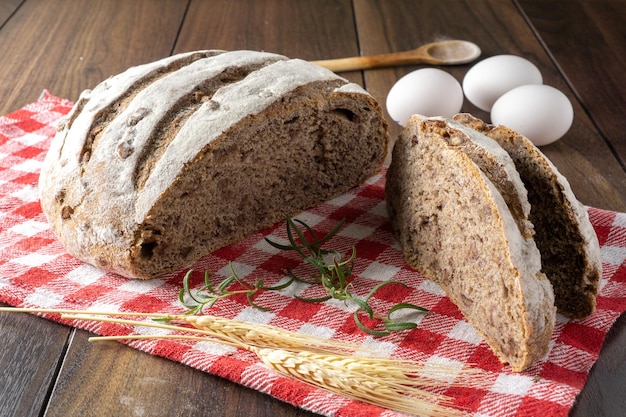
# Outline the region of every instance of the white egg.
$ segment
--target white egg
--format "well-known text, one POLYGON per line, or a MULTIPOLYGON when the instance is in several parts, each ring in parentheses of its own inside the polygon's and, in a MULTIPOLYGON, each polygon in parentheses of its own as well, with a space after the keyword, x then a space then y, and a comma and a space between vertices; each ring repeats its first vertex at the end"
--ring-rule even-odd
POLYGON ((463 80, 463 88, 465 95, 469 101, 479 108, 486 111, 490 111, 496 100, 505 93, 518 86, 529 84, 543 84, 542 76, 538 68, 531 62, 524 58, 512 55, 498 55, 483 60, 472 67, 466 74, 463 80))
POLYGON ((538 146, 546 145, 560 139, 571 127, 573 120, 573 107, 567 96, 556 88, 545 85, 524 85, 516 88, 506 93, 498 99, 492 107, 491 120, 493 124, 506 126, 525 136, 538 146))
POLYGON ((460 83, 450 74, 442 70, 434 68, 424 68, 412 72, 399 79, 389 91, 386 102, 388 113, 396 122, 403 126, 407 123, 409 117, 414 114, 419 114, 429 117, 436 116, 451 117, 460 111, 463 103, 463 92, 460 83))

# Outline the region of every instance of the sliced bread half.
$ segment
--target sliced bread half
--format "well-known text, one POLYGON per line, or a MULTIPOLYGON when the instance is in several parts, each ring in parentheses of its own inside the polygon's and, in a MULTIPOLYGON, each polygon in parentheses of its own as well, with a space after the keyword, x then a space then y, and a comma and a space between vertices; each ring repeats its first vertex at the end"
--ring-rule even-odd
MULTIPOLYGON (((521 371, 546 354, 555 322, 554 296, 551 284, 541 271, 540 255, 532 237, 523 235, 513 214, 499 190, 474 160, 481 152, 486 160, 494 160, 486 147, 472 144, 474 155, 471 159, 459 142, 465 142, 472 139, 470 135, 464 135, 450 123, 441 123, 441 119, 428 119, 413 115, 394 146, 392 161, 387 174, 386 196, 391 222, 397 234, 408 264, 439 284, 468 320, 484 338, 498 358, 511 366, 514 371, 521 371)), ((502 164, 513 166, 511 159, 499 155, 502 164)), ((489 139, 481 137, 480 142, 488 143, 489 139)))
POLYGON ((490 125, 468 114, 458 114, 454 119, 476 131, 480 132, 497 141, 511 156, 528 192, 528 199, 531 205, 530 219, 535 227, 535 240, 541 254, 543 271, 551 281, 554 289, 556 306, 559 313, 572 318, 582 318, 594 313, 599 280, 602 274, 602 266, 598 239, 589 220, 588 214, 583 206, 576 198, 567 180, 550 161, 530 140, 506 127, 490 125))

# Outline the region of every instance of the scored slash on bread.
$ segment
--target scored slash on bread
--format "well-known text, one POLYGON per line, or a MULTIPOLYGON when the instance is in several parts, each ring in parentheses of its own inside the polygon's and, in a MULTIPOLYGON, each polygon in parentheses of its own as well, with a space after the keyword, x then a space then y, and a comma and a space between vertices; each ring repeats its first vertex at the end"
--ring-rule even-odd
POLYGON ((382 109, 368 92, 331 72, 307 62, 269 53, 250 51, 195 51, 131 68, 84 92, 59 128, 44 162, 39 183, 42 208, 56 234, 70 254, 97 267, 129 277, 150 278, 185 267, 206 254, 347 191, 378 172, 385 158, 389 139, 382 109))
POLYGON ((574 319, 592 315, 602 268, 598 241, 584 207, 575 197, 567 181, 547 158, 527 139, 503 126, 492 126, 467 114, 459 114, 452 119, 413 116, 396 142, 387 176, 386 197, 390 219, 408 264, 439 284, 468 320, 485 339, 497 357, 516 371, 522 371, 546 354, 555 323, 556 311, 574 319))
POLYGON ((535 228, 535 240, 541 254, 542 269, 553 285, 557 312, 572 318, 585 318, 595 311, 597 290, 602 271, 599 243, 595 232, 589 220, 587 211, 576 198, 567 180, 550 161, 530 140, 506 127, 490 125, 468 114, 458 114, 454 119, 476 131, 481 132, 498 143, 511 156, 528 192, 528 199, 532 208, 529 217, 535 228))

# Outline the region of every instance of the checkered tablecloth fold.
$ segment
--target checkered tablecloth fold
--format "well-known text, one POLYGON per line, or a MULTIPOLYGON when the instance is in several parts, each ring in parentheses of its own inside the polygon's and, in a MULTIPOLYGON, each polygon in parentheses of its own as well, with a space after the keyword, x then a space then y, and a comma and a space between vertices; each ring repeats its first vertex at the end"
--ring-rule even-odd
MULTIPOLYGON (((471 363, 489 373, 493 384, 483 389, 451 388, 445 393, 455 398, 455 403, 477 417, 498 416, 566 416, 598 355, 606 333, 626 307, 626 214, 588 207, 591 220, 600 240, 604 271, 599 293, 597 312, 585 320, 570 321, 559 316, 548 356, 525 372, 516 374, 500 364, 483 341, 437 285, 425 279, 405 264, 387 218, 384 201, 384 171, 360 187, 297 216, 322 233, 329 230, 341 219, 346 219, 346 225, 332 241, 333 246, 347 254, 356 245, 358 257, 354 269, 354 293, 365 295, 382 280, 398 280, 408 287, 386 287, 371 300, 381 310, 401 301, 417 304, 430 309, 427 315, 407 311, 406 318, 418 322, 417 328, 382 338, 373 338, 361 332, 352 321, 353 307, 337 301, 311 304, 298 300, 295 295, 310 297, 320 295, 318 287, 299 284, 280 292, 261 292, 254 301, 271 309, 263 312, 250 307, 245 300, 236 297, 218 302, 211 313, 215 315, 271 325, 324 338, 334 338, 353 341, 386 354, 400 358, 471 363)), ((185 270, 149 281, 129 280, 86 265, 67 254, 52 232, 39 206, 37 184, 40 168, 55 130, 56 121, 70 110, 72 103, 45 92, 40 100, 0 119, 0 301, 14 306, 109 311, 182 312, 177 296, 185 270)), ((134 348, 179 362, 266 393, 300 407, 328 416, 392 416, 396 413, 346 399, 278 375, 268 369, 251 353, 211 343, 159 339, 128 342, 134 348)), ((287 267, 306 274, 306 269, 293 254, 280 252, 265 242, 265 235, 277 240, 285 238, 284 225, 279 224, 202 258, 193 267, 192 283, 200 285, 207 269, 217 283, 229 274, 229 261, 244 279, 263 279, 267 285, 284 281, 283 269, 287 267)), ((102 335, 146 333, 146 328, 87 322, 67 323, 102 335)), ((44 315, 48 319, 60 321, 57 315, 44 315)))

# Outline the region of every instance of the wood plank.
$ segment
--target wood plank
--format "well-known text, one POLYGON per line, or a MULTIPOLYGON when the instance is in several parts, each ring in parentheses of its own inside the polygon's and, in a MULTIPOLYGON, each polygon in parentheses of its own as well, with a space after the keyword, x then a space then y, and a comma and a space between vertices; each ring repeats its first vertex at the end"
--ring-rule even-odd
MULTIPOLYGON (((456 2, 453 8, 445 2, 434 1, 410 2, 395 0, 380 2, 373 0, 355 0, 355 13, 358 27, 367 27, 368 31, 359 31, 360 44, 364 54, 378 53, 382 51, 399 51, 414 48, 424 43, 443 38, 456 38, 474 41, 483 49, 482 59, 489 56, 507 53, 523 56, 536 64, 542 72, 545 84, 552 85, 565 93, 574 104, 575 118, 572 128, 562 139, 542 149, 569 180, 578 198, 585 204, 612 210, 626 211, 626 174, 567 84, 563 77, 512 2, 480 0, 469 3, 456 2)), ((367 71, 365 75, 365 86, 381 103, 385 103, 387 93, 395 81, 403 75, 422 66, 367 71)), ((471 64, 454 67, 441 67, 461 81, 471 64)), ((466 100, 462 109, 488 121, 490 115, 478 109, 466 100)), ((392 136, 396 137, 400 130, 389 118, 392 136)))
POLYGON ((2 335, 2 347, 0 351, 0 396, 0 416, 37 416, 45 407, 48 394, 56 377, 56 369, 64 352, 68 336, 72 330, 68 327, 27 314, 17 313, 0 313, 0 335, 2 335))
POLYGON ((4 63, 0 68, 0 79, 12 81, 0 83, 0 114, 5 114, 37 99, 43 89, 49 89, 52 94, 75 101, 82 90, 91 88, 104 79, 125 69, 130 66, 154 60, 170 54, 186 8, 186 3, 175 0, 149 0, 133 1, 115 0, 102 2, 74 0, 27 0, 0 30, 0 54, 4 63))
POLYGON ((623 81, 626 67, 626 32, 623 27, 626 20, 626 2, 619 0, 584 1, 578 0, 518 0, 520 6, 543 41, 551 51, 584 107, 600 130, 615 148, 619 157, 626 166, 626 150, 624 112, 626 108, 626 85, 623 81))
POLYGON ((207 417, 227 417, 250 416, 302 417, 315 415, 281 402, 259 392, 244 388, 231 382, 171 361, 139 352, 120 343, 114 342, 91 343, 86 340, 91 335, 84 331, 77 331, 72 342, 73 348, 69 351, 45 415, 51 417, 80 416, 84 417, 169 416, 173 417, 195 415, 207 417))
MULTIPOLYGON (((293 1, 269 0, 261 2, 252 0, 240 1, 218 0, 220 1, 192 1, 174 52, 181 52, 199 49, 213 49, 236 50, 244 49, 261 50, 282 54, 292 58, 300 58, 309 60, 359 55, 356 33, 353 20, 352 3, 348 0, 335 1, 331 0, 314 1, 304 0, 293 1), (206 24, 208 15, 212 24, 206 24)), ((362 76, 360 72, 341 74, 355 83, 362 84, 362 76)))
POLYGON ((22 0, 5 0, 0 3, 0 28, 5 24, 14 12, 18 9, 22 2, 22 0))

